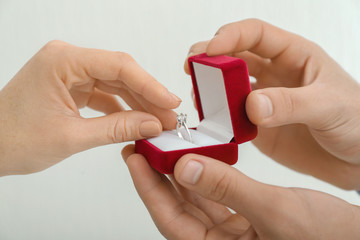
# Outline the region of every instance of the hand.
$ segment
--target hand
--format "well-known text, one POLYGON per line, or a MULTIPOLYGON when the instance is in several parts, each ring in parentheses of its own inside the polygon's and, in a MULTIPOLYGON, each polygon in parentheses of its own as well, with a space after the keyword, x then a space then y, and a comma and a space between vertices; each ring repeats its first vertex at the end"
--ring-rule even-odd
POLYGON ((293 188, 284 188, 263 184, 249 178, 234 168, 222 162, 203 156, 191 154, 183 156, 176 164, 174 176, 171 177, 173 185, 166 176, 158 173, 149 166, 146 160, 142 155, 134 154, 133 146, 128 146, 123 151, 123 157, 127 164, 137 190, 159 230, 166 239, 256 239, 279 240, 298 239, 317 240, 360 239, 360 209, 337 198, 324 193, 305 189, 293 188), (231 214, 227 207, 232 209, 236 212, 231 214))
POLYGON ((176 123, 176 114, 171 110, 179 105, 181 100, 171 93, 146 72, 126 53, 81 48, 59 41, 52 41, 45 46, 33 57, 29 61, 4 88, 0 93, 0 176, 14 174, 25 174, 40 171, 49 167, 75 153, 101 145, 132 140, 159 135, 163 128, 173 128, 176 123), (86 106, 102 112, 106 116, 89 119, 85 119, 80 116, 78 109, 86 106), (131 108, 138 111, 125 111, 116 99, 115 95, 122 97, 131 108))
MULTIPOLYGON (((250 75, 257 79, 253 86, 254 91, 247 97, 246 108, 249 119, 255 124, 259 126, 259 135, 253 142, 262 152, 277 161, 300 172, 312 175, 346 189, 360 189, 360 85, 355 81, 332 59, 317 45, 299 36, 282 30, 259 20, 251 19, 226 25, 220 28, 212 40, 195 44, 190 49, 189 56, 205 52, 210 56, 224 54, 244 59, 247 63, 250 75)), ((188 72, 187 61, 184 70, 188 72)))

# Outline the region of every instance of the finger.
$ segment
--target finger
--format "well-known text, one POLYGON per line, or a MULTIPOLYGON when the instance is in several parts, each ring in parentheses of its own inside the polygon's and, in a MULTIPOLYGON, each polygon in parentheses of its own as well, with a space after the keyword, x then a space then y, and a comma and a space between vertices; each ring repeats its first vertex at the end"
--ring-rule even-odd
MULTIPOLYGON (((158 175, 161 179, 162 183, 173 196, 179 203, 184 203, 184 200, 181 195, 179 195, 177 191, 169 180, 166 175, 159 174, 155 172, 155 175, 158 175)), ((132 144, 127 146, 121 152, 123 158, 126 163, 127 161, 127 160, 131 155, 135 154, 135 145, 132 144)), ((186 205, 184 204, 183 204, 184 206, 186 205)), ((150 166, 149 167, 150 169, 150 166)))
POLYGON ((200 209, 209 217, 213 224, 219 224, 223 222, 227 219, 232 216, 232 213, 223 205, 213 201, 207 199, 194 192, 189 191, 177 183, 178 187, 177 188, 184 198, 195 206, 200 209))
POLYGON ((298 172, 310 175, 334 185, 340 188, 349 190, 356 189, 360 189, 360 165, 351 164, 336 157, 320 146, 313 137, 306 125, 300 124, 290 124, 292 125, 283 126, 281 131, 277 128, 266 128, 258 127, 258 137, 253 140, 253 144, 260 149, 264 153, 281 164, 286 166, 298 172), (296 137, 294 139, 294 132, 296 137))
POLYGON ((188 190, 196 192, 205 198, 222 204, 231 208, 242 215, 251 222, 256 220, 266 212, 269 211, 270 204, 269 200, 276 197, 276 189, 274 187, 257 182, 249 178, 234 168, 220 161, 200 155, 188 154, 179 159, 175 167, 175 177, 178 182, 188 190))
POLYGON ((191 92, 191 96, 193 103, 195 109, 197 110, 198 109, 197 106, 195 98, 194 90, 192 87, 191 92))
POLYGON ((247 231, 237 240, 258 240, 259 238, 254 228, 252 226, 247 229, 247 231))
POLYGON ((108 94, 97 89, 96 88, 90 97, 87 103, 87 106, 94 110, 102 112, 106 114, 110 114, 116 112, 120 112, 125 110, 121 104, 118 101, 114 95, 108 94))
POLYGON ((69 138, 69 144, 73 151, 77 152, 98 146, 114 143, 129 141, 156 136, 160 134, 162 130, 161 122, 157 118, 150 114, 141 112, 131 111, 122 111, 124 112, 115 113, 101 117, 85 119, 81 118, 71 119, 70 123, 67 127, 69 138))
POLYGON ((177 115, 173 110, 160 108, 149 102, 139 94, 136 93, 130 90, 128 92, 132 95, 135 100, 148 112, 152 114, 158 118, 162 124, 163 128, 167 130, 174 129, 176 125, 177 121, 176 120, 177 115))
MULTIPOLYGON (((182 204, 183 209, 187 211, 189 213, 198 218, 200 214, 200 219, 207 224, 212 226, 211 222, 206 215, 193 207, 190 206, 190 204, 186 204, 186 202, 184 202, 184 198, 180 195, 175 187, 171 181, 164 175, 158 173, 153 170, 155 176, 159 176, 161 179, 162 183, 177 201, 180 204, 182 204)), ((135 145, 131 144, 132 145, 127 145, 122 151, 122 155, 125 162, 126 162, 129 157, 135 153, 135 145)), ((152 167, 148 166, 146 167, 149 169, 152 167)), ((149 164, 145 164, 143 161, 144 165, 148 165, 149 164)))
POLYGON ((245 52, 239 52, 231 54, 230 55, 234 57, 239 58, 245 61, 247 65, 248 71, 250 76, 252 76, 259 79, 264 72, 268 75, 268 68, 271 63, 270 59, 265 59, 255 54, 248 51, 243 51, 245 52))
MULTIPOLYGON (((214 38, 209 43, 206 51, 208 55, 215 55, 226 54, 245 51, 249 51, 264 58, 274 59, 283 55, 291 55, 299 57, 307 58, 307 48, 303 47, 306 45, 307 41, 300 37, 257 19, 248 19, 237 22, 228 24, 220 28, 214 38)), ((296 59, 300 61, 302 59, 296 59)))
POLYGON ((212 223, 216 225, 221 223, 223 222, 233 215, 228 209, 227 207, 223 205, 213 201, 207 199, 194 192, 188 190, 179 184, 177 182, 173 175, 170 178, 170 179, 172 183, 176 188, 179 193, 184 197, 184 199, 188 201, 201 210, 207 215, 212 222, 212 223))
POLYGON ((135 146, 134 144, 130 144, 126 146, 122 149, 121 153, 124 161, 126 162, 126 161, 130 155, 134 154, 135 152, 135 146))
MULTIPOLYGON (((199 155, 189 154, 179 159, 175 167, 175 178, 180 184, 191 191, 194 191, 207 198, 223 204, 242 214, 251 224, 255 231, 249 229, 249 236, 252 236, 254 232, 261 234, 268 236, 286 236, 291 239, 294 232, 290 229, 305 229, 309 226, 307 221, 313 214, 314 207, 309 207, 309 203, 320 202, 325 202, 329 199, 329 195, 319 192, 301 189, 290 189, 272 186, 257 182, 247 177, 240 172, 228 165, 220 161, 199 155), (283 227, 284 224, 291 227, 283 227), (293 214, 294 210, 297 214, 293 214)), ((324 213, 328 213, 328 207, 320 207, 320 211, 325 210, 320 216, 319 222, 323 222, 324 218, 324 213)), ((344 204, 341 212, 353 211, 352 205, 344 204)), ((337 199, 339 205, 345 203, 341 200, 337 199)), ((318 222, 317 218, 314 222, 318 222)))
POLYGON ((141 105, 128 91, 123 88, 119 88, 107 85, 107 84, 102 81, 98 81, 96 84, 96 87, 101 90, 108 93, 117 95, 121 97, 127 104, 131 109, 144 112, 146 111, 141 105))
POLYGON ((264 127, 270 127, 281 126, 294 123, 303 123, 314 129, 321 129, 330 126, 338 120, 343 107, 337 96, 337 93, 332 91, 325 91, 316 85, 309 85, 309 86, 297 88, 267 88, 258 90, 251 92, 247 98, 246 105, 247 114, 250 120, 255 124, 264 127))
POLYGON ((65 85, 70 89, 72 85, 77 84, 75 81, 82 81, 92 79, 106 80, 121 81, 131 89, 136 92, 144 96, 145 99, 160 107, 171 109, 175 108, 180 104, 181 100, 176 96, 168 91, 163 85, 156 81, 153 77, 137 64, 135 60, 129 55, 125 53, 94 49, 81 48, 58 41, 54 41, 46 45, 44 49, 50 52, 53 57, 55 51, 56 52, 62 53, 57 55, 60 60, 65 60, 59 62, 64 63, 70 66, 62 66, 73 70, 74 71, 71 76, 60 76, 63 81, 65 81, 65 85))
POLYGON ((165 87, 158 82, 149 74, 138 65, 129 55, 124 53, 104 52, 97 52, 98 50, 89 50, 84 52, 83 60, 84 62, 84 66, 87 71, 93 78, 111 80, 119 80, 125 83, 132 90, 144 96, 144 98, 158 106, 164 108, 175 108, 180 104, 181 100, 173 94, 168 91, 165 87), (95 63, 86 61, 93 58, 97 60, 95 63), (107 72, 103 71, 106 69, 110 70, 107 72), (89 51, 88 56, 85 55, 89 51))
POLYGON ((166 184, 168 189, 178 201, 180 204, 181 202, 181 207, 188 213, 201 221, 206 227, 208 229, 213 228, 214 224, 208 216, 202 210, 198 208, 185 198, 185 195, 182 194, 187 192, 186 191, 182 191, 183 187, 176 183, 176 181, 173 176, 172 174, 170 175, 159 175, 166 180, 162 181, 166 184))
POLYGON ((255 82, 250 82, 251 87, 252 91, 259 89, 259 87, 257 81, 255 82))
POLYGON ((188 58, 195 55, 206 52, 207 46, 209 42, 210 41, 203 41, 193 44, 189 50, 188 54, 184 63, 184 69, 187 74, 190 74, 188 63, 188 58))
MULTIPOLYGON (((242 51, 244 52, 237 52, 225 53, 230 56, 240 58, 246 62, 248 67, 248 70, 250 75, 255 77, 259 77, 262 72, 263 72, 264 68, 270 64, 270 63, 269 59, 266 59, 259 56, 251 52, 247 51, 242 51)), ((187 74, 189 74, 188 58, 194 55, 206 52, 206 49, 210 41, 204 41, 206 42, 201 42, 194 44, 191 48, 184 64, 184 69, 187 74)))
POLYGON ((125 100, 129 105, 132 109, 140 111, 148 112, 156 116, 161 122, 164 129, 174 129, 176 125, 176 118, 177 114, 172 110, 168 109, 160 108, 146 100, 143 96, 139 94, 134 92, 126 86, 123 86, 120 88, 113 86, 109 86, 108 82, 100 82, 96 84, 97 87, 103 90, 111 93, 116 94, 125 100))
POLYGON ((204 239, 207 230, 201 221, 191 215, 186 211, 184 209, 181 202, 176 198, 170 190, 168 185, 164 183, 164 178, 149 166, 145 158, 141 155, 137 154, 133 154, 127 158, 126 162, 133 180, 134 184, 139 195, 147 208, 159 230, 167 239, 177 239, 181 237, 184 239, 204 239))
POLYGON ((250 226, 249 222, 244 218, 238 214, 234 214, 220 224, 217 225, 213 228, 209 230, 208 235, 208 239, 239 239, 239 236, 241 236, 246 233, 250 226))

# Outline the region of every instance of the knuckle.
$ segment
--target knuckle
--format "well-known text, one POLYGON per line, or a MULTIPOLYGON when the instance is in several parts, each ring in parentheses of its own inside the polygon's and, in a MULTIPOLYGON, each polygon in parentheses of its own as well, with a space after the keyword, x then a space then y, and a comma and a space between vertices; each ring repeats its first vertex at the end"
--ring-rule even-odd
POLYGON ((265 23, 265 22, 259 19, 255 18, 250 18, 237 22, 240 23, 248 24, 252 26, 254 27, 252 28, 258 29, 262 29, 265 23))
POLYGON ((43 46, 37 54, 36 55, 37 60, 38 59, 39 63, 52 66, 61 67, 64 62, 64 60, 67 54, 66 53, 66 49, 71 45, 67 43, 59 40, 52 40, 43 46))
POLYGON ((224 173, 219 179, 218 178, 214 184, 213 183, 208 194, 208 196, 212 199, 217 202, 221 202, 228 197, 233 195, 234 191, 234 184, 236 184, 236 182, 233 178, 231 174, 228 174, 224 173))
POLYGON ((120 61, 122 65, 126 64, 130 62, 134 62, 134 61, 133 57, 129 54, 124 52, 117 51, 116 53, 115 51, 115 55, 119 61, 120 61))
POLYGON ((299 41, 303 44, 303 49, 307 49, 309 53, 312 53, 317 50, 322 50, 321 46, 314 42, 315 41, 308 40, 302 37, 298 37, 299 41))
POLYGON ((133 63, 135 63, 135 61, 131 55, 127 53, 118 51, 116 52, 114 52, 116 58, 119 64, 116 66, 120 68, 117 71, 117 79, 121 79, 121 76, 125 68, 126 69, 128 66, 128 64, 133 63))
POLYGON ((52 40, 47 43, 46 43, 42 49, 42 51, 49 53, 55 53, 59 51, 61 51, 68 45, 67 43, 60 40, 52 40))
POLYGON ((282 112, 278 112, 276 113, 280 121, 285 121, 293 116, 298 106, 297 102, 294 99, 294 95, 285 90, 285 88, 280 88, 279 95, 279 99, 283 106, 281 110, 280 111, 282 112))
MULTIPOLYGON (((322 55, 327 55, 325 51, 322 48, 322 47, 315 42, 314 42, 303 37, 302 36, 294 35, 292 39, 294 45, 297 45, 300 50, 301 48, 302 54, 306 60, 311 57, 313 58, 315 57, 316 58, 322 55)), ((306 65, 306 62, 298 60, 295 64, 297 68, 298 69, 304 66, 305 63, 306 65)))
POLYGON ((250 18, 249 21, 255 23, 253 24, 261 25, 265 22, 261 20, 256 18, 250 18))
POLYGON ((131 134, 132 130, 130 126, 130 124, 128 124, 128 119, 124 113, 121 117, 119 116, 114 117, 112 121, 109 125, 108 132, 108 140, 109 138, 112 143, 117 143, 126 141, 131 138, 131 134))

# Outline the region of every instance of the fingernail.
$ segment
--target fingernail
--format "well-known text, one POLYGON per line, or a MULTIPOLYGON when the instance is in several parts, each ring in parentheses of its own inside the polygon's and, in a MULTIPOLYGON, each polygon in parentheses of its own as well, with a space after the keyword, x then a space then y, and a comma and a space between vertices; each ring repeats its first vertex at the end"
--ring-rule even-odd
POLYGON ((140 135, 144 137, 151 137, 158 136, 161 132, 162 131, 161 127, 159 123, 154 121, 148 121, 141 123, 141 124, 139 128, 140 135))
POLYGON ((273 113, 273 106, 271 101, 270 98, 263 94, 257 94, 258 101, 259 105, 259 113, 261 118, 266 118, 270 117, 273 113))
POLYGON ((174 94, 170 92, 169 93, 169 94, 171 97, 172 98, 176 101, 178 102, 182 102, 182 101, 179 97, 174 94))
POLYGON ((200 177, 203 170, 203 165, 199 162, 197 161, 191 160, 189 161, 188 161, 183 170, 181 174, 180 179, 186 183, 191 184, 196 184, 200 177))

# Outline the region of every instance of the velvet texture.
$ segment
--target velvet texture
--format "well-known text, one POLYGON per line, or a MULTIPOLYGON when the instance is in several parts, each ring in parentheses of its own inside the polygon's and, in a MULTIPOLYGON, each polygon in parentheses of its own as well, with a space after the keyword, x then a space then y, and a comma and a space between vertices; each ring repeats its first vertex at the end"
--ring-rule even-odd
POLYGON ((251 90, 248 72, 246 64, 243 60, 223 55, 222 56, 208 57, 205 53, 188 58, 189 65, 195 96, 200 121, 204 119, 204 114, 202 106, 201 100, 195 72, 194 71, 193 62, 220 69, 223 76, 227 102, 230 112, 231 121, 234 137, 229 143, 186 149, 181 149, 169 151, 163 151, 146 140, 138 140, 135 144, 135 151, 145 156, 152 167, 158 171, 165 174, 169 174, 173 173, 175 164, 180 157, 186 154, 191 153, 199 154, 214 158, 229 164, 236 164, 238 157, 238 144, 254 139, 257 134, 257 127, 250 122, 246 114, 245 107, 246 98, 251 90))

